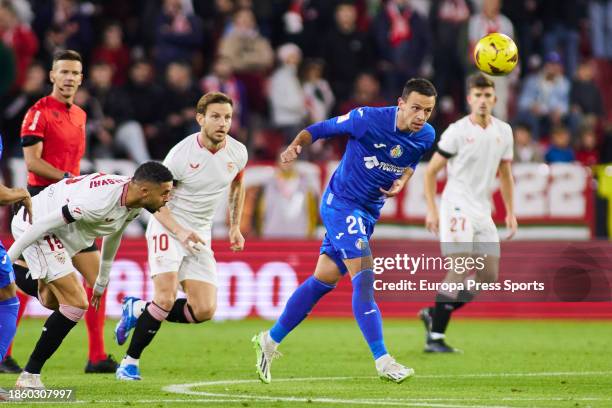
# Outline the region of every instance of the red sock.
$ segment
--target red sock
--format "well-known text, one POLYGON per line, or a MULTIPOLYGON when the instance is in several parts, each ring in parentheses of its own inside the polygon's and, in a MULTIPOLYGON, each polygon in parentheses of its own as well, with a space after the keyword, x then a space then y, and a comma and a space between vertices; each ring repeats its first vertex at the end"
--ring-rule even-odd
MULTIPOLYGON (((17 293, 17 297, 19 298, 20 304, 17 317, 17 326, 18 326, 27 306, 27 305, 31 298, 29 295, 25 294, 18 290, 17 293)), ((5 358, 12 355, 12 349, 13 343, 12 341, 6 353, 5 358)))
MULTIPOLYGON (((104 350, 104 327, 106 296, 106 291, 101 299, 99 308, 96 310, 90 306, 86 312, 85 319, 88 333, 89 345, 89 360, 94 363, 108 358, 104 350)), ((90 299, 93 293, 93 289, 86 286, 85 287, 88 299, 90 299)))

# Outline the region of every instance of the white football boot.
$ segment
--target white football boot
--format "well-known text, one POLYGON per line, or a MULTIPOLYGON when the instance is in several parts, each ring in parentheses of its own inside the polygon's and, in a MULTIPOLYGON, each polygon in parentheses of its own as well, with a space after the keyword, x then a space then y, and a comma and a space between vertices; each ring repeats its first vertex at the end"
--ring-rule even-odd
POLYGON ((415 371, 411 368, 406 367, 400 364, 392 357, 388 353, 375 361, 377 371, 380 378, 398 383, 398 384, 402 382, 406 379, 414 375, 415 371))
POLYGON ((261 381, 267 384, 271 382, 271 371, 270 373, 271 365, 273 360, 282 356, 282 354, 276 349, 278 345, 269 338, 269 332, 261 332, 252 338, 253 345, 256 351, 256 370, 261 381))
POLYGON ((46 389, 40 378, 40 374, 33 374, 23 371, 18 378, 15 385, 15 388, 24 389, 46 389))

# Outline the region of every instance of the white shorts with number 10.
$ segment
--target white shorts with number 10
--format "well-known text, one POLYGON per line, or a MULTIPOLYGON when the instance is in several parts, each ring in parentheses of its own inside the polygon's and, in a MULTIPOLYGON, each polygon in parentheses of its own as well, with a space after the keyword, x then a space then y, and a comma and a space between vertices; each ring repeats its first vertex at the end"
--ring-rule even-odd
POLYGON ((148 251, 148 260, 151 277, 168 272, 178 272, 178 278, 179 282, 188 279, 206 282, 216 286, 218 285, 217 278, 216 263, 212 249, 207 245, 200 253, 194 254, 190 252, 176 239, 153 217, 150 218, 146 232, 146 236, 148 251))
POLYGON ((485 254, 495 256, 500 256, 499 241, 499 236, 495 224, 490 216, 486 217, 476 217, 468 213, 459 206, 442 199, 440 205, 440 212, 439 223, 440 239, 443 255, 449 255, 459 253, 485 254))

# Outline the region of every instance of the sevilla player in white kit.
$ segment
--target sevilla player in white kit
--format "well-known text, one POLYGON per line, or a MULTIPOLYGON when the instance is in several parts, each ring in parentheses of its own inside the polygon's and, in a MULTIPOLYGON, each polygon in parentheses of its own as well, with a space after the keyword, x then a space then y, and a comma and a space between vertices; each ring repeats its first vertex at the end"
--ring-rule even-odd
MULTIPOLYGON (((427 203, 426 227, 433 233, 439 234, 443 256, 461 258, 484 258, 483 268, 475 268, 473 280, 478 283, 492 283, 498 280, 500 250, 497 229, 491 217, 491 196, 496 176, 499 171, 500 188, 506 212, 505 222, 509 231, 508 240, 514 235, 517 229, 517 222, 514 213, 513 193, 514 183, 511 170, 511 163, 513 156, 513 135, 510 125, 492 116, 491 113, 496 101, 494 83, 482 74, 476 74, 468 79, 468 94, 467 99, 470 109, 470 114, 454 123, 442 134, 437 151, 428 165, 425 177, 425 192, 427 203), (439 212, 435 202, 436 184, 436 174, 447 166, 447 182, 443 192, 439 212)), ((445 342, 445 333, 452 312, 472 300, 478 291, 477 286, 468 290, 465 284, 465 289, 458 291, 439 291, 436 297, 434 306, 420 310, 419 315, 427 330, 426 352, 457 352, 445 342)), ((444 282, 454 283, 465 282, 467 273, 461 268, 448 271, 444 282)))
POLYGON ((211 319, 216 311, 217 287, 216 264, 211 246, 212 219, 221 199, 229 187, 229 201, 230 223, 229 235, 231 250, 238 251, 243 250, 244 240, 239 228, 244 198, 244 188, 242 182, 242 172, 248 159, 246 146, 227 134, 231 126, 233 102, 226 94, 211 91, 198 101, 196 119, 201 127, 201 131, 187 137, 170 150, 164 161, 174 176, 176 188, 168 205, 155 214, 150 221, 146 232, 149 265, 154 286, 154 300, 148 304, 140 299, 128 297, 124 301, 122 317, 115 330, 116 340, 120 345, 126 341, 131 329, 135 328, 127 353, 116 373, 117 380, 141 380, 138 362, 144 349, 153 339, 163 320, 180 323, 201 323, 211 319), (177 300, 177 291, 179 283, 187 297, 177 300))
POLYGON ((14 217, 11 226, 15 241, 8 251, 10 259, 18 259, 22 254, 28 264, 32 279, 38 280, 38 293, 33 293, 45 307, 54 310, 45 323, 41 336, 16 384, 20 388, 44 388, 40 378, 41 369, 69 332, 83 316, 89 305, 85 291, 71 259, 76 253, 92 245, 96 237, 103 237, 102 256, 91 302, 96 308, 109 280, 110 269, 120 243, 122 234, 128 223, 138 216, 142 207, 155 213, 169 200, 173 178, 169 170, 160 163, 148 162, 139 166, 132 178, 98 173, 62 180, 47 187, 32 199, 33 223, 26 222, 23 207, 14 217))

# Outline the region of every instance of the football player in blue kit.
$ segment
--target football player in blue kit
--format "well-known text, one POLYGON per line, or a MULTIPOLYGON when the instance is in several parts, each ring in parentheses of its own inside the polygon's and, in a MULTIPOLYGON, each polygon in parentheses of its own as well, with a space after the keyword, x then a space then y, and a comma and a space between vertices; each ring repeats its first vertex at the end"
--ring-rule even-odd
POLYGON ((398 363, 388 353, 383 339, 381 314, 374 298, 373 258, 369 246, 369 240, 386 198, 395 196, 405 187, 421 157, 434 145, 435 131, 427 122, 434 108, 437 94, 434 85, 424 79, 410 79, 405 85, 397 106, 377 108, 360 107, 344 115, 314 124, 301 131, 281 156, 281 162, 287 163, 295 160, 303 148, 318 140, 341 135, 350 135, 346 150, 321 199, 320 214, 327 231, 321 246, 319 259, 313 275, 301 284, 287 301, 284 311, 270 330, 255 335, 252 340, 257 354, 257 373, 264 384, 271 381, 270 367, 273 359, 279 356, 278 345, 309 313, 317 302, 327 293, 334 289, 338 281, 348 272, 353 286, 352 307, 354 316, 372 353, 378 375, 382 378, 399 383, 414 374, 414 370, 398 363))

